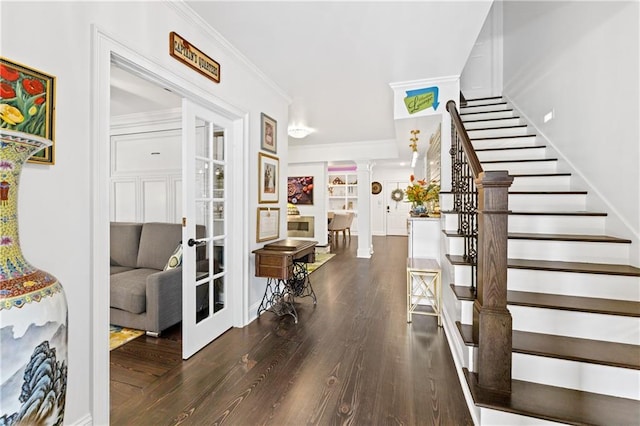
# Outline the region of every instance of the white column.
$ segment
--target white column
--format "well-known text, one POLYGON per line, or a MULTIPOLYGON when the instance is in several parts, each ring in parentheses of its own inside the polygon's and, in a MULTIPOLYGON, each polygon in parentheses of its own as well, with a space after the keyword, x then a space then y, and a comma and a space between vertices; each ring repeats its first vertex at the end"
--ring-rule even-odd
POLYGON ((355 162, 357 166, 358 186, 358 241, 357 258, 370 258, 373 251, 371 225, 371 175, 372 163, 368 161, 355 162))

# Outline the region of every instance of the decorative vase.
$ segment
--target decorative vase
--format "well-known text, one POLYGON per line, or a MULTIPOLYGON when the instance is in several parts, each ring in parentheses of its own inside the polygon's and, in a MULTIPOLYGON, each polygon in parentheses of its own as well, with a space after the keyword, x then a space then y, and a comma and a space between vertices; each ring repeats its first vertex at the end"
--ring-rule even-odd
POLYGON ((51 144, 48 140, 24 133, 0 129, 0 381, 0 425, 63 425, 67 377, 67 303, 63 287, 54 276, 30 265, 23 257, 19 243, 17 210, 19 179, 23 165, 30 156, 51 144))
POLYGON ((423 203, 419 202, 413 202, 412 207, 410 213, 412 216, 419 217, 427 214, 427 210, 423 203))

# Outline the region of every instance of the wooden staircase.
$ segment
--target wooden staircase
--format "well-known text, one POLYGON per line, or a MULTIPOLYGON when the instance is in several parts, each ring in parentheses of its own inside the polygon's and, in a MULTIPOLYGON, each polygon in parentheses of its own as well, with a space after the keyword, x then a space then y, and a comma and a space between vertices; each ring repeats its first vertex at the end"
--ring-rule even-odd
POLYGON ((623 237, 604 235, 607 213, 586 211, 588 192, 571 186, 571 172, 559 169, 559 160, 548 155, 549 151, 503 98, 470 99, 460 110, 460 115, 484 170, 508 170, 514 181, 509 191, 507 295, 507 305, 513 319, 512 348, 512 391, 510 397, 479 389, 474 368, 477 343, 472 337, 473 305, 474 296, 471 290, 471 264, 464 259, 464 240, 457 233, 457 214, 451 211, 453 203, 451 194, 441 193, 447 265, 443 265, 443 282, 451 283, 442 290, 445 303, 445 325, 454 357, 467 386, 469 399, 473 400, 472 413, 479 424, 546 424, 550 423, 624 425, 640 425, 640 269, 630 265, 630 240, 623 237))

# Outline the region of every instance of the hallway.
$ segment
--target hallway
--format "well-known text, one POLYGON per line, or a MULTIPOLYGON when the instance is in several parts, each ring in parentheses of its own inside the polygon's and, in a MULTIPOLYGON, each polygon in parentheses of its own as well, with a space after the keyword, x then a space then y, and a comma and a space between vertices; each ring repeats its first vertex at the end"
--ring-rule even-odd
POLYGON ((167 352, 172 345, 160 345, 153 338, 143 337, 111 352, 111 424, 162 425, 184 424, 197 425, 229 424, 234 425, 271 424, 275 425, 332 424, 374 425, 381 424, 426 425, 463 425, 472 423, 456 374, 443 329, 437 327, 435 317, 416 316, 411 324, 406 323, 405 301, 407 237, 373 237, 375 255, 370 259, 356 259, 357 240, 355 236, 346 244, 340 240, 334 250, 337 256, 310 275, 318 300, 315 308, 310 298, 297 299, 299 323, 295 324, 290 316, 277 317, 268 311, 244 329, 231 329, 186 362, 179 361, 179 344, 176 350, 177 357, 152 355, 155 346, 167 352), (137 374, 154 376, 147 384, 134 391, 130 385, 124 385, 120 380, 137 374), (136 363, 126 364, 127 352, 131 355, 145 358, 145 365, 157 361, 158 368, 147 368, 145 372, 137 371, 136 363))

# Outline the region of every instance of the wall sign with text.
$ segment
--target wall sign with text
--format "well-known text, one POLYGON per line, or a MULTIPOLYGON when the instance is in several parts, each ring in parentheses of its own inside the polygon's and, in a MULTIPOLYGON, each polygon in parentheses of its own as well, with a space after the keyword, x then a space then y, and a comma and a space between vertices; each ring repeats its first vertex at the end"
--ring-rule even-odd
POLYGON ((436 111, 439 105, 438 99, 439 91, 437 86, 406 91, 407 96, 404 99, 407 110, 410 114, 425 110, 432 107, 436 111))
POLYGON ((169 52, 172 57, 185 64, 216 83, 220 83, 220 64, 205 54, 175 32, 170 32, 170 41, 169 52))

